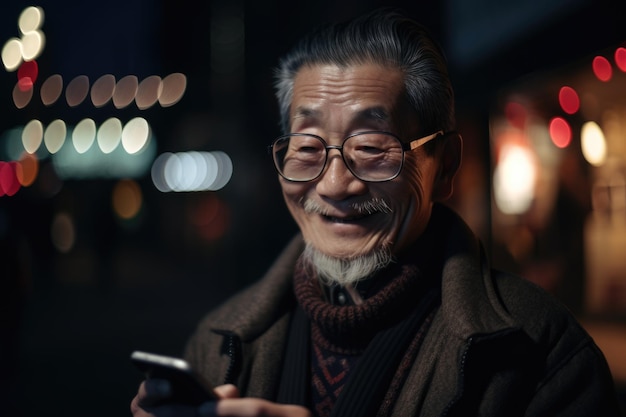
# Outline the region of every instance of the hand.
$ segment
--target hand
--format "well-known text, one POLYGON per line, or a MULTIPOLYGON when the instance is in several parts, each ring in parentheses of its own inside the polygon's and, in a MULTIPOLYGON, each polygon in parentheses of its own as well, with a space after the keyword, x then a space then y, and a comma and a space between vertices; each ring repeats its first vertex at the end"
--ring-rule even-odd
POLYGON ((257 398, 240 398, 238 390, 234 385, 223 385, 215 388, 215 392, 221 399, 217 402, 215 416, 226 417, 312 417, 311 413, 305 408, 300 406, 279 404, 257 398))
POLYGON ((131 411, 134 417, 268 417, 311 417, 311 413, 305 408, 293 405, 284 405, 257 398, 240 398, 238 390, 234 385, 224 385, 216 387, 214 391, 220 399, 219 401, 206 403, 198 407, 176 404, 156 405, 159 401, 168 398, 170 389, 168 382, 163 380, 151 380, 142 382, 137 395, 131 402, 131 411))

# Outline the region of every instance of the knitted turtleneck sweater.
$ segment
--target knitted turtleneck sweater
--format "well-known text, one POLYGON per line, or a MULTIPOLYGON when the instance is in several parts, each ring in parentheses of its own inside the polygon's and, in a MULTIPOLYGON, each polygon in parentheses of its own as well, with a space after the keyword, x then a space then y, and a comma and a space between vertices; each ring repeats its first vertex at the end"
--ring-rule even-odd
POLYGON ((369 407, 369 415, 383 416, 390 412, 409 365, 415 356, 436 305, 432 273, 424 274, 405 256, 389 266, 369 280, 373 282, 362 304, 341 306, 332 304, 327 301, 320 283, 312 269, 307 267, 301 258, 296 265, 294 276, 294 290, 300 309, 294 319, 288 355, 293 354, 294 338, 307 338, 308 342, 301 340, 301 346, 307 345, 307 358, 300 353, 300 361, 304 360, 310 366, 298 376, 287 377, 309 380, 305 404, 309 406, 316 416, 345 415, 345 410, 338 415, 335 405, 353 410, 353 406, 344 405, 351 402, 364 406, 362 396, 368 396, 368 401, 374 401, 369 407), (381 368, 372 367, 372 362, 376 363, 381 368), (337 404, 341 398, 344 406, 337 404), (366 389, 358 387, 363 384, 366 389))

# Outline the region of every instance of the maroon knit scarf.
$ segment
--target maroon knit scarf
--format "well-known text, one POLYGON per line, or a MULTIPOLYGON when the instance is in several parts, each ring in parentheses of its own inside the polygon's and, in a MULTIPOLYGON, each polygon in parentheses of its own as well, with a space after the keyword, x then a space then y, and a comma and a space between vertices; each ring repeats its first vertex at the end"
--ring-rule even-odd
POLYGON ((387 281, 386 285, 375 294, 359 305, 339 306, 331 304, 325 300, 319 281, 304 264, 301 258, 296 265, 294 275, 294 288, 296 297, 301 307, 311 320, 313 342, 326 349, 332 350, 342 354, 361 354, 373 336, 383 329, 400 320, 415 306, 418 288, 423 285, 417 277, 417 267, 413 265, 403 265, 393 264, 379 276, 375 278, 387 281))
MULTIPOLYGON (((359 305, 341 306, 332 305, 325 300, 318 280, 305 265, 303 260, 299 260, 296 266, 294 276, 294 288, 296 297, 303 311, 310 318, 312 349, 311 362, 313 382, 312 387, 313 410, 316 415, 322 417, 330 415, 337 399, 343 388, 349 374, 375 336, 389 329, 411 315, 429 287, 429 282, 425 282, 426 277, 418 272, 418 268, 410 263, 401 263, 393 264, 374 278, 384 284, 378 291, 359 305), (333 363, 337 372, 333 374, 327 371, 333 363)), ((435 309, 431 307, 419 324, 419 330, 415 332, 398 360, 391 385, 383 388, 384 399, 380 405, 378 416, 389 415, 419 348, 423 335, 428 327, 435 309)))

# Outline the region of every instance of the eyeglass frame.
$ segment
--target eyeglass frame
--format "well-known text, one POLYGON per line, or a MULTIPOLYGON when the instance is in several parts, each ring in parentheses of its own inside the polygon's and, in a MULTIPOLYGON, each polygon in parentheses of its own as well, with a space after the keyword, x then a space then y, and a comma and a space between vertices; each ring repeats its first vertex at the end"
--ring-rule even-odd
POLYGON ((354 177, 361 181, 371 183, 380 183, 390 181, 398 177, 402 171, 404 164, 406 151, 412 151, 437 138, 446 136, 458 133, 454 131, 446 132, 441 130, 423 137, 404 142, 396 135, 390 132, 386 131, 369 130, 354 133, 344 138, 341 145, 329 145, 321 136, 307 133, 291 133, 282 135, 278 137, 268 146, 267 151, 271 154, 275 169, 281 177, 288 181, 303 183, 314 181, 320 177, 326 169, 328 161, 328 155, 329 151, 335 149, 339 151, 342 159, 346 167, 354 177), (366 180, 359 177, 348 164, 343 153, 343 148, 346 141, 351 138, 356 136, 375 133, 380 133, 394 137, 400 143, 402 151, 402 158, 397 173, 389 178, 381 180, 366 180), (301 180, 290 178, 284 175, 279 168, 273 150, 274 146, 280 139, 297 136, 313 137, 319 139, 324 146, 325 152, 325 158, 320 171, 318 175, 310 179, 301 180))

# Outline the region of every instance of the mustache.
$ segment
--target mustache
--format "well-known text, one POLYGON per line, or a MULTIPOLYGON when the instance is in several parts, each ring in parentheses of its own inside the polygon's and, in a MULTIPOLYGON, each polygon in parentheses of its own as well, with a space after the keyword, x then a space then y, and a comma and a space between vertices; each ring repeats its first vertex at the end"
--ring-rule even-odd
MULTIPOLYGON (((381 213, 392 213, 393 211, 391 207, 384 198, 376 197, 365 201, 351 203, 348 207, 363 215, 369 215, 380 212, 381 213)), ((323 215, 328 215, 330 211, 316 201, 309 199, 303 201, 302 205, 306 213, 311 213, 323 215)))

